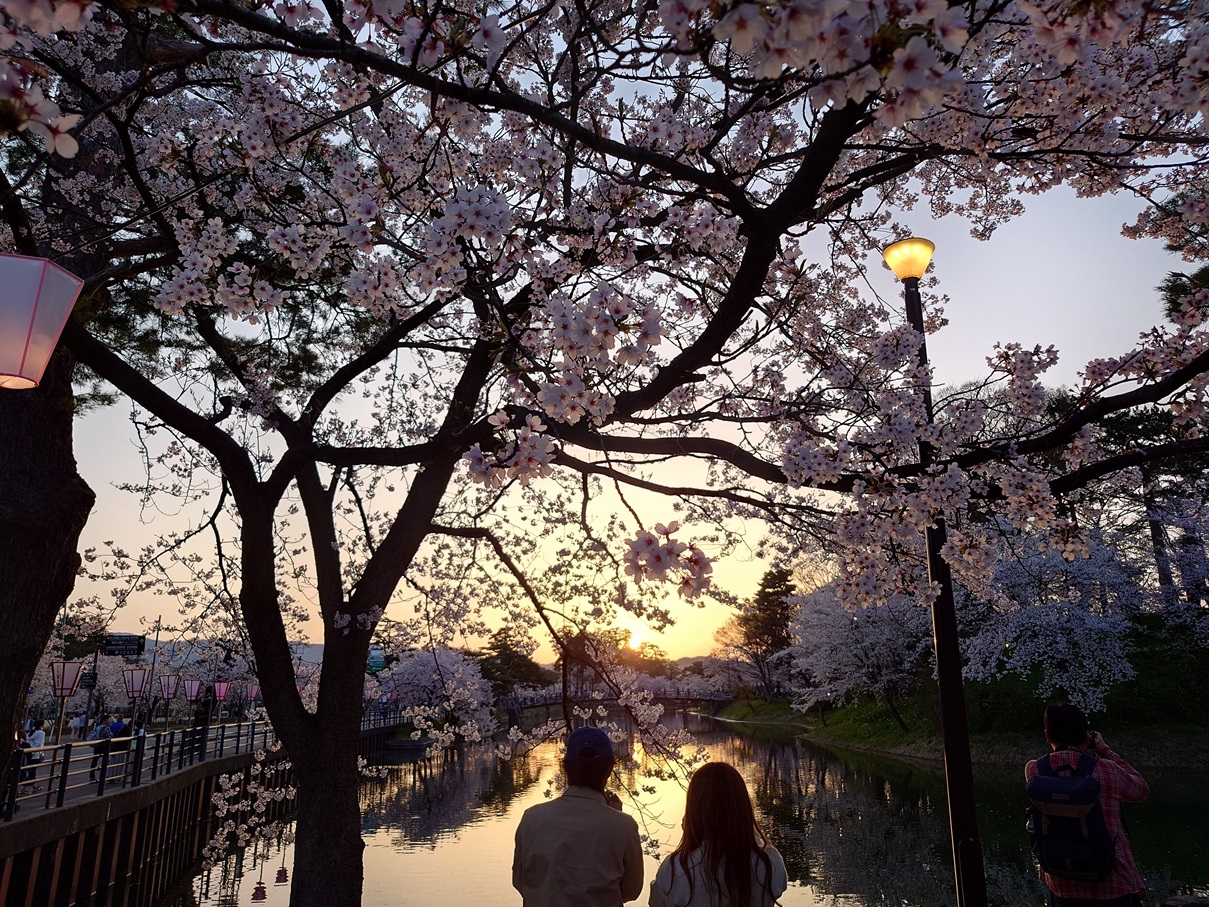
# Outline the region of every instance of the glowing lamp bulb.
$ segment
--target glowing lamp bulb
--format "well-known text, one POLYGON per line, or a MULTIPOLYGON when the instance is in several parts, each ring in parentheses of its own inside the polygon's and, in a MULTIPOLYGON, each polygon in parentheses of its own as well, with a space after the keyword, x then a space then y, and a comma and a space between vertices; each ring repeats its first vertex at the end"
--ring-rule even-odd
POLYGON ((884 259, 896 276, 901 281, 913 278, 918 279, 925 273, 936 245, 927 239, 912 237, 894 243, 882 250, 884 259))

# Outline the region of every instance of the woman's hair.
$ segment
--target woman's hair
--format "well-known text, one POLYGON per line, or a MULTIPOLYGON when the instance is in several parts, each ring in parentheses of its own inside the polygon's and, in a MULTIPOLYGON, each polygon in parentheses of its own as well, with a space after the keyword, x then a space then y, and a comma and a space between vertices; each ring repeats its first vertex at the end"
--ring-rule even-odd
POLYGON ((694 876, 689 870, 690 854, 701 849, 701 865, 707 884, 713 889, 721 878, 733 907, 752 907, 752 875, 756 864, 763 866, 762 883, 772 901, 772 863, 764 849, 771 844, 757 822, 745 782, 737 770, 726 762, 709 762, 695 771, 688 786, 682 840, 673 853, 673 871, 678 861, 689 880, 691 897, 694 876))

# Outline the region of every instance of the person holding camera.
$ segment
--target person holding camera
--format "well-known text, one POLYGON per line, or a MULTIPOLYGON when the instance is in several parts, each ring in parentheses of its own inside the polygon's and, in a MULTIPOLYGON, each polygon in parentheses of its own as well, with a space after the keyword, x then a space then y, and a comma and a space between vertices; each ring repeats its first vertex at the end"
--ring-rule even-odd
POLYGON ((1098 783, 1098 803, 1107 832, 1110 868, 1102 872, 1067 872, 1058 867, 1041 867, 1040 874, 1050 892, 1049 907, 1140 907, 1146 888, 1121 821, 1122 802, 1142 802, 1150 795, 1147 783, 1133 767, 1111 749, 1100 734, 1089 730, 1087 716, 1075 706, 1064 704, 1047 707, 1044 716, 1045 735, 1053 752, 1042 758, 1028 762, 1025 768, 1026 783, 1040 776, 1072 778, 1090 769, 1089 777, 1098 783))
POLYGON ((522 895, 524 907, 619 907, 625 902, 635 900, 643 891, 643 868, 640 838, 635 820, 621 812, 620 798, 605 789, 615 762, 610 738, 604 731, 593 727, 581 727, 569 734, 563 763, 568 785, 561 797, 526 809, 516 832, 511 884, 522 895))

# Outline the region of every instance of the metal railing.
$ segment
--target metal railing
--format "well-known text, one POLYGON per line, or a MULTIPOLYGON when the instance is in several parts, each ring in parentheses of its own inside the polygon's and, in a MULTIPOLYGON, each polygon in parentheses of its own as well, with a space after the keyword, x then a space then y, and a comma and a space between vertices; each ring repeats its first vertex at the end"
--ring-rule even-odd
MULTIPOLYGON (((199 762, 267 749, 278 740, 270 721, 246 721, 237 723, 168 730, 136 736, 116 736, 107 740, 73 740, 53 746, 40 746, 14 751, 0 787, 0 820, 10 822, 21 809, 58 809, 87 797, 103 797, 105 793, 143 785, 199 762)), ((392 727, 406 720, 400 706, 372 707, 361 718, 361 731, 392 727)))
POLYGON ((46 809, 59 808, 90 796, 99 797, 112 790, 138 786, 206 760, 267 749, 277 739, 271 724, 263 720, 238 723, 196 727, 92 741, 70 741, 59 745, 16 750, 12 754, 0 803, 0 818, 9 822, 21 808, 46 809))
MULTIPOLYGON (((203 761, 265 750, 278 740, 270 722, 251 721, 186 728, 99 740, 73 740, 58 745, 14 750, 0 789, 0 820, 11 821, 20 810, 56 809, 119 789, 141 786, 203 761)), ((362 731, 399 725, 404 719, 401 708, 389 707, 369 709, 362 718, 362 731)))

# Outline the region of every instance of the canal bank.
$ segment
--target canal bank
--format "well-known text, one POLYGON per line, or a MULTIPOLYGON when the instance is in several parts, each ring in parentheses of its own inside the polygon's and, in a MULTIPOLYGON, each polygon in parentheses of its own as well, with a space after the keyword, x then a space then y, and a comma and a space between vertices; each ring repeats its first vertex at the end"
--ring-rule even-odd
MULTIPOLYGON (((903 710, 909 728, 904 732, 887 712, 873 704, 829 710, 822 719, 817 712, 804 713, 791 707, 788 701, 736 700, 716 717, 739 728, 765 727, 768 733, 798 736, 827 747, 879 754, 896 758, 943 764, 943 750, 935 720, 914 711, 903 710)), ((1104 725, 1102 732, 1114 749, 1140 770, 1209 772, 1209 727, 1183 723, 1132 726, 1113 723, 1104 725)), ((1039 712, 1035 734, 1005 731, 971 732, 971 758, 976 765, 996 767, 1019 767, 1047 750, 1039 712)))

